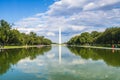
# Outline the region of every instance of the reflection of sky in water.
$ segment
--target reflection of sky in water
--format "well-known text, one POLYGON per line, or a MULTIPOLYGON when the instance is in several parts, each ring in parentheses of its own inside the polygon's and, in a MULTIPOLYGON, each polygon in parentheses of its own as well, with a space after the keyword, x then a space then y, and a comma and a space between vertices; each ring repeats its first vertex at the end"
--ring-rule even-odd
POLYGON ((119 76, 120 68, 119 68, 108 66, 102 61, 104 60, 93 61, 90 59, 86 60, 81 58, 80 56, 76 56, 76 55, 71 53, 66 47, 62 47, 61 60, 61 64, 59 64, 59 58, 58 47, 53 47, 51 51, 48 52, 43 55, 37 56, 37 58, 33 60, 31 60, 28 58, 21 60, 9 70, 6 74, 1 77, 5 79, 4 80, 12 79, 13 80, 47 80, 78 80, 82 79, 87 80, 107 80, 119 80, 120 78, 119 76), (8 78, 5 78, 6 77, 8 78))

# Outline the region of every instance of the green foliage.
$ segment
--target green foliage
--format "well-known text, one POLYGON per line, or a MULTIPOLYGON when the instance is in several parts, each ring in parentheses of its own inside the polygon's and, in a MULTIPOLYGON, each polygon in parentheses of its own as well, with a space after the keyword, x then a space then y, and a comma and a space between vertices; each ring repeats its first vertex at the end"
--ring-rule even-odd
POLYGON ((81 34, 80 39, 81 44, 85 44, 92 43, 93 39, 91 35, 87 32, 85 32, 81 34))
POLYGON ((77 45, 75 44, 80 44, 79 41, 80 43, 79 36, 80 35, 73 37, 68 41, 68 44, 72 44, 77 45))
POLYGON ((86 32, 82 33, 80 34, 82 35, 76 36, 72 38, 68 41, 68 44, 72 44, 76 45, 83 44, 81 45, 85 44, 89 44, 93 42, 93 38, 90 33, 86 32))
POLYGON ((7 44, 10 38, 9 36, 11 35, 11 31, 10 33, 11 28, 10 24, 9 24, 5 21, 4 20, 0 20, 0 42, 4 43, 2 44, 7 44))
POLYGON ((109 45, 116 44, 120 44, 120 28, 118 27, 111 27, 113 28, 108 28, 103 32, 92 31, 91 33, 86 32, 82 33, 81 34, 81 35, 73 37, 68 41, 68 44, 72 45, 77 44, 77 45, 82 44, 80 45, 87 44, 104 44, 109 45))
POLYGON ((37 36, 37 34, 33 32, 28 33, 30 34, 20 33, 18 30, 10 28, 12 27, 10 24, 3 20, 0 20, 0 46, 1 44, 6 45, 41 45, 39 44, 46 45, 50 45, 52 43, 51 40, 44 38, 44 36, 37 36))
POLYGON ((118 27, 113 27, 115 28, 111 27, 113 28, 108 28, 96 39, 96 43, 107 44, 119 44, 120 42, 120 34, 119 36, 120 32, 120 28, 118 27))

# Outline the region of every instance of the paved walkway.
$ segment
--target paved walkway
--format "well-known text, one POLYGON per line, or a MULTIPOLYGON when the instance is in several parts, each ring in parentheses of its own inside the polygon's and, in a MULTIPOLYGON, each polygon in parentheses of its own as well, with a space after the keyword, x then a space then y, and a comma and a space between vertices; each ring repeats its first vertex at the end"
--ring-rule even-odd
MULTIPOLYGON (((107 47, 103 47, 91 46, 75 46, 78 47, 82 47, 87 48, 91 48, 104 49, 111 49, 114 50, 112 49, 116 50, 120 50, 120 48, 113 48, 107 47)), ((71 45, 74 46, 76 45, 71 45)))

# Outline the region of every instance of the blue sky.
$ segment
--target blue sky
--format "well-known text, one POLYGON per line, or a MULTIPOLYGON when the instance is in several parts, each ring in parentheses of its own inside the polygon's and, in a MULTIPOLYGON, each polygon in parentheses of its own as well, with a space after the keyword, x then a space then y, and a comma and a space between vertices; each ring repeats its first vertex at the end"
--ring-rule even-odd
POLYGON ((44 11, 48 10, 48 8, 52 3, 53 5, 54 0, 0 0, 0 19, 4 19, 10 22, 14 22, 20 20, 20 19, 28 17, 33 15, 37 13, 46 12, 44 11))
POLYGON ((60 26, 62 29, 62 42, 64 42, 68 40, 75 35, 77 35, 83 32, 90 32, 95 30, 99 31, 103 31, 107 28, 111 27, 120 26, 120 0, 0 0, 0 19, 3 19, 11 23, 12 23, 16 24, 12 27, 17 29, 22 32, 28 33, 32 31, 37 33, 38 35, 42 35, 50 39, 54 42, 58 42, 58 30, 60 26))

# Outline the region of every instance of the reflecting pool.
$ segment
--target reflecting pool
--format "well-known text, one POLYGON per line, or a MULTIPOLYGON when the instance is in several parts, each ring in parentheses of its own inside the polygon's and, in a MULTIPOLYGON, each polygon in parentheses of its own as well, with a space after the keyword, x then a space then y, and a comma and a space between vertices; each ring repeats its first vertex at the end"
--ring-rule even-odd
POLYGON ((69 47, 58 45, 60 46, 51 46, 38 48, 34 48, 16 49, 0 50, 0 80, 120 80, 120 75, 119 77, 120 69, 120 51, 118 50, 97 49, 87 48, 73 47, 69 47))

